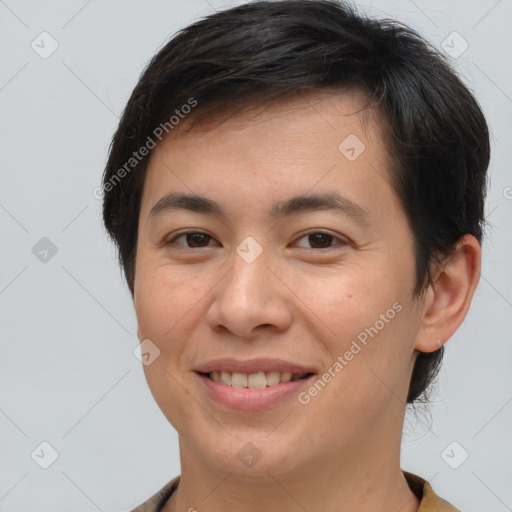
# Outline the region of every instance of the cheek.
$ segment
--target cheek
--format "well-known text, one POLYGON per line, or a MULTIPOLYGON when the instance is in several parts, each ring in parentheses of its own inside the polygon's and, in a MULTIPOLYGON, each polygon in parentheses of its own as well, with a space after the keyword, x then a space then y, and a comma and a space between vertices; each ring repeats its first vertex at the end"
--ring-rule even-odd
POLYGON ((142 366, 150 390, 156 402, 168 420, 179 432, 185 429, 190 415, 190 398, 184 390, 183 383, 184 376, 180 367, 184 362, 188 340, 194 326, 198 321, 198 299, 205 294, 198 283, 178 269, 173 269, 167 265, 154 266, 140 265, 136 272, 134 300, 140 340, 150 339, 160 349, 159 355, 151 364, 142 366))
POLYGON ((207 289, 207 283, 202 283, 198 276, 189 276, 181 268, 173 268, 169 265, 162 265, 153 267, 141 265, 136 272, 134 302, 140 334, 142 337, 158 340, 164 350, 170 339, 175 339, 175 333, 183 329, 185 323, 189 323, 200 298, 205 296, 207 289))
POLYGON ((310 319, 310 325, 305 327, 321 341, 328 358, 324 360, 327 373, 331 368, 331 374, 325 374, 328 382, 320 394, 336 408, 340 407, 346 412, 347 404, 353 404, 354 411, 368 409, 369 413, 376 410, 393 395, 389 390, 401 389, 408 381, 407 375, 413 351, 414 313, 411 309, 409 291, 412 281, 402 284, 397 280, 389 277, 399 270, 376 265, 339 269, 324 279, 301 279, 296 281, 297 296, 304 300, 304 314, 300 317, 310 319))
POLYGON ((363 262, 358 261, 331 269, 317 269, 309 275, 290 276, 289 282, 298 300, 296 304, 304 308, 304 315, 309 317, 311 326, 315 324, 324 332, 324 341, 335 351, 343 350, 346 345, 367 327, 371 326, 378 321, 380 326, 380 315, 390 310, 389 315, 394 317, 395 311, 391 309, 393 304, 400 299, 401 291, 394 280, 381 278, 388 273, 373 261, 363 262))

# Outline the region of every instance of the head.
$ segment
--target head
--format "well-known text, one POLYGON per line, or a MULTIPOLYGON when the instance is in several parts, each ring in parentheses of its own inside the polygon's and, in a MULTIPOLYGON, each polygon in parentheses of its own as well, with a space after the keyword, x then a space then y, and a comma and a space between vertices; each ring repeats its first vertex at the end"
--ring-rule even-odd
MULTIPOLYGON (((185 387, 194 395, 196 365, 214 357, 289 357, 310 363, 318 378, 333 365, 337 354, 354 353, 349 362, 308 405, 315 416, 335 407, 333 415, 365 410, 367 428, 387 408, 399 408, 424 398, 441 362, 444 344, 462 322, 477 283, 489 149, 488 127, 476 100, 440 54, 413 31, 393 21, 370 20, 344 4, 328 0, 254 2, 211 15, 180 31, 150 62, 132 93, 114 137, 104 176, 104 224, 118 247, 120 260, 136 309, 141 340, 148 338, 161 349, 160 363, 145 367, 149 385, 163 411, 179 431, 190 432, 190 420, 214 430, 208 415, 198 421, 202 406, 187 416, 185 387), (257 257, 248 264, 238 247, 243 246, 257 257), (329 195, 340 207, 338 214, 327 204, 329 195), (394 406, 390 393, 401 398, 394 406)), ((227 430, 236 431, 233 416, 222 415, 227 430)))

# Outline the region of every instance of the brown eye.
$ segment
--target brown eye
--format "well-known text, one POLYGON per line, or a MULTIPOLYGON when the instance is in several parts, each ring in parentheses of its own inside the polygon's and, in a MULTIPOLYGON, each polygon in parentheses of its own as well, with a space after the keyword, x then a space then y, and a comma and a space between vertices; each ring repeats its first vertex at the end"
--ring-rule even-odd
POLYGON ((187 243, 190 247, 201 247, 207 245, 210 238, 209 236, 202 233, 192 233, 186 235, 186 239, 187 243))
POLYGON ((303 236, 299 239, 296 244, 297 246, 312 249, 326 249, 331 248, 337 245, 344 245, 344 240, 337 237, 328 233, 322 232, 314 232, 303 236))
POLYGON ((333 236, 323 233, 317 233, 308 235, 308 241, 312 248, 322 248, 331 246, 333 240, 333 236))
POLYGON ((197 248, 210 246, 213 239, 211 236, 200 232, 187 232, 179 235, 166 243, 169 244, 175 244, 180 245, 191 248, 197 248))

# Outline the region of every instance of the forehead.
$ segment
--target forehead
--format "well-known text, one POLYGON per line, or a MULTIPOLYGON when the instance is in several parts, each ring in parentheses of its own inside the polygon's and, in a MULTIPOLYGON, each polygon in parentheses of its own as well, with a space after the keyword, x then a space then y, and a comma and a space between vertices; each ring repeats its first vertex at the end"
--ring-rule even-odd
POLYGON ((179 125, 164 140, 158 149, 162 150, 177 143, 183 144, 200 142, 206 144, 213 142, 219 143, 227 138, 240 140, 246 137, 248 131, 259 139, 266 138, 275 143, 271 146, 275 153, 279 153, 279 145, 293 138, 313 139, 315 135, 324 136, 325 144, 332 146, 331 134, 335 139, 344 133, 357 133, 366 139, 373 134, 373 143, 380 143, 380 133, 372 134, 381 123, 381 114, 377 107, 370 108, 367 95, 363 90, 349 89, 343 91, 315 90, 267 102, 260 101, 239 106, 223 107, 218 111, 213 110, 202 113, 200 103, 192 113, 181 120, 179 125), (280 132, 279 138, 275 138, 276 130, 280 132))
POLYGON ((292 188, 300 194, 314 187, 328 189, 336 186, 362 188, 374 187, 384 189, 388 181, 388 153, 383 140, 380 113, 374 108, 367 108, 367 98, 356 90, 337 94, 315 91, 293 98, 277 101, 270 104, 244 108, 231 115, 224 113, 197 120, 192 117, 187 118, 154 149, 148 168, 144 190, 144 199, 151 198, 153 204, 168 189, 179 189, 204 195, 213 190, 234 202, 241 186, 252 188, 260 201, 272 195, 274 199, 285 199, 292 188))

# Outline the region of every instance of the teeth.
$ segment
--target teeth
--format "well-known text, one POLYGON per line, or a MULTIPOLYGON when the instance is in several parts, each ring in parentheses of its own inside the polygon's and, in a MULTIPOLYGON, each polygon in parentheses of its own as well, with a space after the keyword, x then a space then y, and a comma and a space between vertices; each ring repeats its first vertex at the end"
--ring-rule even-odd
POLYGON ((220 382, 228 386, 235 388, 264 389, 263 388, 277 385, 282 382, 283 383, 298 380, 306 374, 293 374, 290 372, 280 372, 276 371, 262 372, 262 371, 251 374, 223 372, 214 371, 209 374, 209 378, 216 382, 220 382))
POLYGON ((248 381, 247 374, 237 373, 233 373, 232 376, 232 381, 231 386, 235 388, 238 388, 247 387, 248 381))
POLYGON ((265 388, 266 386, 266 377, 264 372, 259 372, 257 373, 248 375, 247 384, 249 388, 254 389, 258 389, 265 388))
POLYGON ((281 375, 281 382, 287 382, 291 381, 292 377, 292 373, 288 372, 286 372, 281 375))
POLYGON ((230 373, 225 372, 221 372, 220 379, 220 381, 226 385, 231 386, 232 384, 232 377, 230 373))
POLYGON ((273 371, 266 373, 266 382, 267 386, 273 386, 279 384, 281 380, 281 376, 280 372, 276 371, 273 371))

